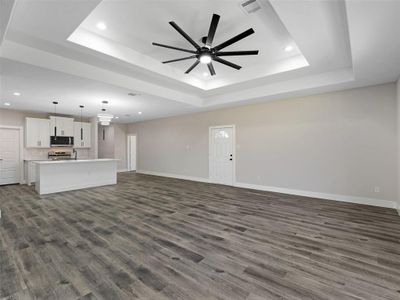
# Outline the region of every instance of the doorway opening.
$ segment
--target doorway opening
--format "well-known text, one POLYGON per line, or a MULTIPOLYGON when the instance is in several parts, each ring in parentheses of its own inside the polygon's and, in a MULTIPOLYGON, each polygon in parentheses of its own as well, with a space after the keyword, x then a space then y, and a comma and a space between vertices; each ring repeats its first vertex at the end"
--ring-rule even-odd
POLYGON ((135 135, 128 135, 127 138, 127 167, 128 171, 136 171, 137 167, 137 136, 135 135))

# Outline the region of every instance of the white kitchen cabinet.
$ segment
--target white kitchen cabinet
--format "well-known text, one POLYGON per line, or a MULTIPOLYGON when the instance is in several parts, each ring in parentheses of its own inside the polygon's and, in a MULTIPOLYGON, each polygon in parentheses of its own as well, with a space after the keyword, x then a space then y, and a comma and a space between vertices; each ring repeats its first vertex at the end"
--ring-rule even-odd
POLYGON ((69 137, 74 136, 74 119, 72 118, 64 117, 60 117, 50 116, 51 136, 55 136, 55 128, 57 128, 57 136, 65 136, 69 137))
POLYGON ((25 126, 26 148, 50 148, 50 120, 46 119, 26 118, 25 126))
POLYGON ((90 148, 91 146, 91 123, 83 122, 74 122, 74 148, 90 148), (82 129, 82 137, 81 134, 81 127, 82 129))

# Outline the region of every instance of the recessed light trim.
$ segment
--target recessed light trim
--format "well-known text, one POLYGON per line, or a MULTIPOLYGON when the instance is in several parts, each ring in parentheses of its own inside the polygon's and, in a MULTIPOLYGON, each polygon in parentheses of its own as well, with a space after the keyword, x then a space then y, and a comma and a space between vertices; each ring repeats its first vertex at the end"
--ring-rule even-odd
POLYGON ((138 114, 141 115, 142 113, 143 112, 139 111, 138 114))
POLYGON ((107 28, 106 24, 104 22, 101 22, 97 23, 96 27, 101 30, 106 30, 107 28))
POLYGON ((293 46, 289 45, 287 46, 286 46, 284 50, 286 51, 284 52, 290 52, 295 48, 293 46))
POLYGON ((6 106, 10 106, 12 104, 8 102, 5 102, 4 105, 6 106))
POLYGON ((21 96, 21 93, 19 92, 14 92, 13 95, 16 96, 21 96))

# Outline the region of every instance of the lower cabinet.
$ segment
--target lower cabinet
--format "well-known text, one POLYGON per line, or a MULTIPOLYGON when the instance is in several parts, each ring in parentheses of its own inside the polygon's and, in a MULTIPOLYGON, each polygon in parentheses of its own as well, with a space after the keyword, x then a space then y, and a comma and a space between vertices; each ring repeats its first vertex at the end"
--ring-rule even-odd
POLYGON ((30 185, 36 181, 36 167, 34 162, 32 161, 24 161, 24 168, 25 180, 26 184, 30 185))

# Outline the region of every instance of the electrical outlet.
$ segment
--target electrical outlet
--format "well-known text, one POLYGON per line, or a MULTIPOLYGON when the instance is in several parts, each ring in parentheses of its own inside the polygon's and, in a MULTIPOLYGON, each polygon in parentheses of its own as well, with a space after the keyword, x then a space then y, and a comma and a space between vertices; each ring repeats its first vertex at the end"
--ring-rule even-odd
POLYGON ((375 193, 379 193, 380 191, 380 187, 379 186, 375 186, 374 191, 375 193))

